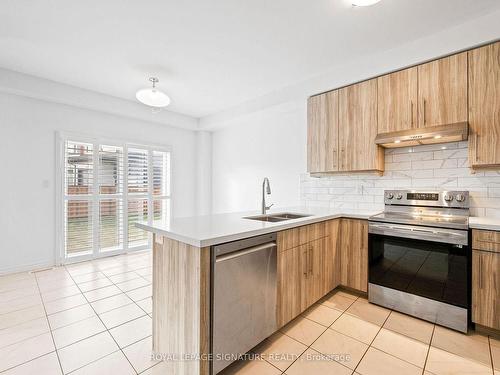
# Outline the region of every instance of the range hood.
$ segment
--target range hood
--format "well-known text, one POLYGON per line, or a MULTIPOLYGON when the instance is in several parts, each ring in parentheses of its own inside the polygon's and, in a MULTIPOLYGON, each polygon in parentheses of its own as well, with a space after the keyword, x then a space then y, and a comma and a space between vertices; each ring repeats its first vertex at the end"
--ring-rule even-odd
POLYGON ((461 122, 452 124, 398 131, 383 133, 376 136, 375 143, 386 148, 392 148, 413 146, 431 144, 454 142, 467 140, 468 136, 468 122, 461 122))

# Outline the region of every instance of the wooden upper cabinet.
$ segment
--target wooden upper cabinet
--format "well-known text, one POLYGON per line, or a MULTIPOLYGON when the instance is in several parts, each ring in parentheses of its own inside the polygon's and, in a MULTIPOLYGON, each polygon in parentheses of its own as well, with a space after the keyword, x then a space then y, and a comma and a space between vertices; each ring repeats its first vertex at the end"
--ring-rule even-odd
POLYGON ((339 161, 339 171, 384 171, 384 154, 383 149, 375 144, 375 138, 377 134, 377 78, 339 89, 339 146, 340 150, 339 161))
POLYGON ((308 130, 307 134, 308 158, 308 172, 313 173, 338 171, 338 92, 337 90, 308 98, 308 130))
POLYGON ((469 74, 469 124, 470 128, 469 149, 469 162, 472 167, 490 167, 500 165, 500 42, 472 50, 468 52, 469 74))
POLYGON ((415 67, 382 76, 377 78, 378 108, 378 133, 406 130, 417 127, 417 117, 418 111, 417 107, 418 99, 418 69, 415 67))
POLYGON ((442 125, 468 121, 467 106, 467 52, 464 52, 424 64, 418 66, 418 95, 419 99, 418 108, 418 123, 419 127, 425 127, 442 125))

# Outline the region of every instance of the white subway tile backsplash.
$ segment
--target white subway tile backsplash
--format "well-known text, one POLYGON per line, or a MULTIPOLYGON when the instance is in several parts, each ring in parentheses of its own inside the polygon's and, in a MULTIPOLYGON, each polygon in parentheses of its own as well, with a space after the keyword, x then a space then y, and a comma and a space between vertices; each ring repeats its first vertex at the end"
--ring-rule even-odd
POLYGON ((460 177, 469 172, 469 168, 457 168, 459 167, 452 168, 446 167, 448 168, 443 168, 435 169, 434 172, 434 177, 460 177))
POLYGON ((488 190, 488 195, 493 198, 500 198, 500 187, 489 187, 488 190))
POLYGON ((415 152, 414 148, 412 153, 409 152, 404 154, 401 154, 393 155, 393 162, 415 161, 430 160, 434 159, 434 152, 430 151, 426 152, 415 152))
POLYGON ((486 208, 485 211, 485 215, 483 216, 487 216, 496 218, 500 218, 500 209, 494 208, 486 208))
POLYGON ((430 179, 412 179, 412 187, 422 189, 427 189, 442 190, 451 189, 458 190, 458 186, 456 178, 446 178, 437 177, 430 179))
POLYGON ((392 171, 411 170, 412 168, 412 162, 410 161, 406 161, 408 162, 401 162, 385 163, 385 167, 386 171, 392 171))
POLYGON ((457 142, 453 143, 392 149, 386 149, 386 173, 382 176, 375 174, 351 174, 335 175, 318 178, 313 178, 306 174, 300 175, 300 184, 301 198, 306 206, 313 206, 351 209, 384 210, 384 190, 389 189, 469 190, 471 195, 471 213, 475 216, 489 216, 500 217, 500 170, 472 172, 468 167, 468 142, 457 142))
POLYGON ((467 158, 468 156, 468 149, 448 149, 444 150, 436 151, 434 153, 434 159, 448 159, 467 158))

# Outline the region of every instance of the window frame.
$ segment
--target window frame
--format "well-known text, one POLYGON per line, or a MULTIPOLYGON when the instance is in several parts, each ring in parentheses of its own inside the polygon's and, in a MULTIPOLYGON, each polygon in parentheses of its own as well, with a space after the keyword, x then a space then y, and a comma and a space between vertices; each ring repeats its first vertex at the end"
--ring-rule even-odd
POLYGON ((79 133, 56 131, 56 184, 56 222, 55 235, 56 239, 55 254, 56 264, 66 264, 149 249, 152 247, 152 235, 148 233, 147 245, 128 247, 128 200, 135 198, 148 200, 148 221, 151 225, 153 219, 153 205, 155 200, 168 200, 168 212, 167 217, 171 217, 172 211, 174 190, 172 184, 173 167, 172 146, 154 143, 138 143, 124 139, 95 136, 91 136, 79 133), (92 212, 93 244, 91 252, 66 256, 65 245, 65 203, 70 200, 89 200, 92 204, 92 212), (86 143, 93 145, 93 182, 91 194, 73 195, 67 195, 65 189, 65 170, 66 166, 65 153, 65 146, 67 141, 86 143), (123 245, 121 249, 101 251, 99 249, 100 234, 99 227, 99 216, 100 200, 118 199, 122 201, 123 237, 123 245), (106 146, 123 147, 123 169, 122 192, 117 194, 101 194, 99 183, 99 150, 102 145, 106 146), (148 194, 128 195, 128 148, 136 148, 148 151, 148 194), (153 195, 153 151, 167 152, 169 162, 167 176, 168 189, 165 195, 153 195))

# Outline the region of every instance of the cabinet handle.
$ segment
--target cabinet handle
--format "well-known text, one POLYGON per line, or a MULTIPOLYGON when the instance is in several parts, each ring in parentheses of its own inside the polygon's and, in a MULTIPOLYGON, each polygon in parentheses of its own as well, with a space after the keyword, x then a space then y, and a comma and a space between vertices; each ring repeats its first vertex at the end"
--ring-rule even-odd
POLYGON ((309 273, 312 277, 313 271, 313 249, 311 245, 309 248, 309 258, 310 256, 309 265, 309 273))
POLYGON ((423 120, 425 126, 426 123, 426 101, 424 98, 423 103, 423 120))
POLYGON ((338 162, 337 155, 337 150, 335 147, 333 150, 333 166, 335 170, 337 167, 338 162))
POLYGON ((303 273, 306 278, 307 278, 308 274, 308 266, 309 268, 308 261, 308 250, 305 250, 303 254, 305 258, 305 271, 303 273))
POLYGON ((482 263, 482 259, 481 255, 478 255, 478 264, 479 268, 478 272, 479 284, 479 289, 481 289, 483 288, 483 284, 482 279, 483 281, 482 263))
POLYGON ((475 161, 477 162, 481 161, 480 160, 478 156, 478 140, 479 136, 477 132, 475 132, 474 135, 474 153, 475 161))
POLYGON ((410 124, 412 128, 414 124, 413 117, 413 101, 410 101, 410 124))
POLYGON ((345 162, 344 164, 345 160, 344 161, 345 157, 345 150, 343 147, 341 150, 341 167, 343 171, 345 168, 345 162))

